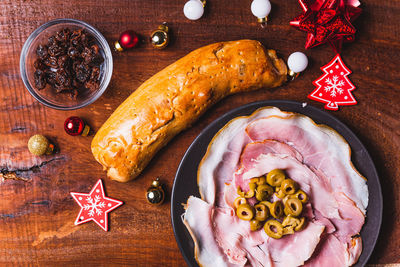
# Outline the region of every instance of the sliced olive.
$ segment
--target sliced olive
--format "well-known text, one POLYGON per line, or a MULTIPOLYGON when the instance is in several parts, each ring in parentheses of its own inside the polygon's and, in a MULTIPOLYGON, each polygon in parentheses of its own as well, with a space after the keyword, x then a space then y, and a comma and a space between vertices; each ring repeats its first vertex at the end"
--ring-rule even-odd
POLYGON ((303 217, 299 219, 299 224, 293 229, 296 231, 300 231, 304 228, 305 224, 305 217, 303 217))
POLYGON ((296 226, 300 224, 300 220, 297 218, 290 215, 286 216, 282 222, 282 224, 284 227, 291 226, 295 227, 296 226))
POLYGON ((282 199, 285 198, 286 194, 281 190, 279 189, 275 194, 278 198, 282 199))
POLYGON ((259 203, 264 205, 270 209, 270 208, 272 204, 271 202, 267 201, 262 201, 259 203))
POLYGON ((260 201, 264 201, 268 199, 273 193, 273 188, 268 185, 264 184, 261 184, 260 186, 259 184, 256 190, 256 199, 260 201))
POLYGON ((256 231, 262 228, 262 222, 259 221, 255 219, 251 220, 250 221, 250 230, 252 231, 256 231))
POLYGON ((291 215, 296 217, 300 215, 302 211, 303 207, 301 201, 295 198, 291 198, 286 201, 284 211, 286 215, 291 215))
POLYGON ((281 201, 276 201, 272 203, 269 208, 270 208, 270 213, 274 218, 278 219, 282 217, 283 215, 283 209, 284 209, 283 205, 281 201))
POLYGON ((284 180, 283 180, 280 187, 283 192, 290 195, 295 193, 297 188, 297 184, 291 179, 286 179, 284 180))
POLYGON ((258 177, 257 185, 261 185, 266 184, 266 177, 264 176, 260 176, 262 177, 258 177))
POLYGON ((259 221, 265 221, 269 216, 269 211, 268 207, 263 204, 259 203, 254 206, 256 212, 255 215, 255 219, 259 221))
POLYGON ((250 205, 246 203, 247 204, 243 204, 239 205, 237 209, 236 208, 236 213, 239 218, 243 220, 249 221, 252 219, 253 219, 255 213, 254 208, 250 205))
POLYGON ((300 189, 292 196, 300 200, 302 203, 306 203, 308 200, 308 198, 307 194, 302 190, 300 189))
POLYGON ((235 208, 237 209, 239 205, 244 204, 248 203, 247 202, 246 198, 242 197, 238 197, 234 200, 234 204, 233 202, 235 208))
POLYGON ((282 224, 278 221, 271 219, 266 222, 264 226, 264 230, 268 236, 269 236, 275 239, 280 239, 283 235, 283 228, 282 224))
POLYGON ((237 194, 242 197, 244 197, 245 193, 242 191, 240 186, 238 186, 237 189, 237 194))
POLYGON ((271 170, 267 175, 267 183, 275 187, 280 186, 282 182, 285 178, 285 174, 282 170, 278 169, 273 169, 275 170, 271 170))
POLYGON ((250 190, 245 193, 244 196, 246 198, 250 198, 254 197, 256 188, 257 187, 256 183, 249 183, 249 186, 250 190))
POLYGON ((285 235, 294 234, 295 230, 294 231, 294 226, 287 226, 289 227, 284 227, 283 230, 283 235, 285 235))

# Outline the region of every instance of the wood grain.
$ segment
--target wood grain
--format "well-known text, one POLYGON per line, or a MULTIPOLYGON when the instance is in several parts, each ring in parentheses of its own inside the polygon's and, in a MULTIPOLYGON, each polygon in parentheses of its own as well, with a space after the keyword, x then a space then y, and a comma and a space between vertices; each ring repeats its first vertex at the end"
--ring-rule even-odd
MULTIPOLYGON (((293 51, 304 51, 305 34, 295 30, 287 23, 301 11, 297 1, 284 1, 272 0, 272 12, 266 29, 259 27, 249 8, 251 1, 209 0, 204 18, 194 22, 184 18, 182 11, 185 0, 156 1, 109 0, 37 0, 2 0, 0 7, 0 174, 0 264, 24 266, 117 265, 154 266, 185 266, 184 261, 176 245, 170 221, 169 201, 158 207, 148 205, 143 195, 154 177, 159 176, 170 192, 179 161, 194 138, 211 122, 229 110, 254 101, 268 99, 289 99, 304 102, 323 108, 322 104, 308 100, 306 95, 313 90, 312 81, 321 75, 319 67, 327 63, 334 55, 328 46, 318 47, 306 52, 312 65, 296 80, 274 91, 262 90, 229 97, 212 108, 191 128, 178 136, 157 155, 139 178, 127 184, 107 180, 99 164, 95 162, 90 152, 91 137, 72 137, 64 133, 63 122, 67 116, 77 115, 87 120, 94 130, 98 129, 117 106, 144 81, 163 68, 192 50, 209 43, 246 38, 257 39, 270 48, 276 49, 284 59, 293 51), (83 20, 99 29, 111 44, 123 30, 134 29, 147 41, 149 33, 165 20, 172 29, 173 38, 167 49, 161 51, 155 50, 145 40, 137 49, 114 55, 114 70, 111 84, 102 97, 90 106, 74 111, 58 111, 45 107, 32 98, 23 85, 19 72, 19 55, 24 42, 31 32, 40 25, 54 18, 73 18, 83 20), (110 214, 110 232, 105 232, 92 222, 75 227, 73 223, 79 209, 68 192, 88 192, 98 179, 103 177, 107 195, 124 201, 124 205, 110 214), (49 137, 61 150, 58 154, 42 157, 34 157, 28 153, 26 145, 28 138, 35 133, 41 133, 49 137), (15 180, 6 174, 13 171, 25 179, 15 180)), ((358 29, 356 42, 344 46, 342 57, 353 72, 349 77, 358 88, 353 93, 360 104, 332 113, 350 127, 366 145, 378 169, 383 189, 385 206, 382 232, 375 251, 370 260, 370 264, 400 263, 400 230, 396 219, 400 217, 400 131, 399 106, 400 96, 398 63, 400 59, 400 1, 362 1, 363 15, 355 22, 358 29)))

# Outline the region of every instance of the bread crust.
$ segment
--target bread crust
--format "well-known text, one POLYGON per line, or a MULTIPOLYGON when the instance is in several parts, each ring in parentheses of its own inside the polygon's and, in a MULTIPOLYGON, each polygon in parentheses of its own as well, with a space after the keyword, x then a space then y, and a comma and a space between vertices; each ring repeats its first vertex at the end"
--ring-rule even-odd
POLYGON ((174 136, 191 125, 212 105, 228 95, 264 88, 271 88, 279 86, 286 81, 287 73, 286 65, 282 60, 278 59, 274 50, 266 50, 258 41, 250 40, 239 40, 212 44, 195 50, 159 72, 146 81, 119 106, 99 130, 92 141, 91 147, 94 157, 105 169, 109 178, 122 182, 126 182, 137 177, 150 161, 157 151, 167 144, 174 136))

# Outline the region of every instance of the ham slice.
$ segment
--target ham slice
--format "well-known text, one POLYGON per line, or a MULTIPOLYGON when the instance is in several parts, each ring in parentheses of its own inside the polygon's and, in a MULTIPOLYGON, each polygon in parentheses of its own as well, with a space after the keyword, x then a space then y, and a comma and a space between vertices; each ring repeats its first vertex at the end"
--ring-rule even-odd
POLYGON ((315 223, 309 222, 305 229, 298 233, 281 239, 275 239, 268 237, 262 229, 254 232, 250 230, 248 222, 237 218, 231 209, 215 207, 196 197, 190 197, 184 218, 184 222, 188 228, 196 245, 195 255, 200 264, 206 266, 274 266, 278 267, 282 266, 297 266, 303 264, 312 254, 318 244, 325 227, 315 223))
POLYGON ((252 141, 262 141, 268 139, 272 139, 289 144, 295 148, 304 158, 303 162, 307 165, 323 172, 329 180, 335 190, 343 193, 354 201, 364 215, 368 204, 368 190, 365 179, 357 172, 351 162, 350 148, 346 141, 337 132, 330 128, 322 125, 318 125, 308 117, 298 114, 290 116, 271 116, 254 121, 247 126, 246 131, 252 141))
POLYGON ((238 165, 241 153, 245 145, 251 141, 245 132, 245 129, 249 123, 263 117, 275 115, 285 116, 285 113, 281 112, 278 108, 272 107, 268 107, 259 109, 249 116, 236 118, 227 123, 215 136, 210 143, 206 153, 199 166, 198 173, 198 179, 199 191, 202 199, 211 204, 215 204, 218 206, 224 206, 224 201, 219 198, 217 192, 222 192, 226 182, 229 183, 233 180, 233 174, 236 170, 238 165))

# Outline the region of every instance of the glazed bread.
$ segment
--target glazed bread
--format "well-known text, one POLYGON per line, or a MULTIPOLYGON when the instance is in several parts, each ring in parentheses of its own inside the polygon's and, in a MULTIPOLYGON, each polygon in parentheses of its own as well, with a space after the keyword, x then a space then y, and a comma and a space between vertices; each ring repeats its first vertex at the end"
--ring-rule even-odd
POLYGON ((211 106, 223 98, 231 94, 265 88, 277 87, 286 81, 287 73, 286 65, 282 60, 278 59, 274 50, 266 50, 258 41, 250 40, 240 40, 212 44, 195 50, 159 72, 146 81, 121 104, 103 125, 94 137, 91 146, 92 152, 96 160, 103 165, 109 178, 122 182, 126 182, 137 177, 150 161, 154 155, 176 135, 191 125, 211 106))

